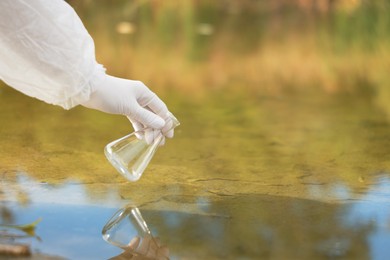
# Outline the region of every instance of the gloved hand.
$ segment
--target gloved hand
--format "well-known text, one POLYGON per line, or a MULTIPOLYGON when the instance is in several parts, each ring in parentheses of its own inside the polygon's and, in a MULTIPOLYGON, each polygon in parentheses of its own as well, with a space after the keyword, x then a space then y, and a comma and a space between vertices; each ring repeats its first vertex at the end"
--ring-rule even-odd
POLYGON ((172 122, 169 118, 169 112, 164 102, 154 93, 140 81, 129 80, 104 74, 91 82, 92 92, 89 100, 80 105, 108 113, 126 115, 132 123, 135 131, 141 131, 136 134, 138 138, 143 138, 143 134, 148 144, 152 143, 155 138, 162 134, 164 137, 161 144, 165 143, 165 137, 172 138, 174 133, 172 126, 172 122), (143 128, 148 128, 145 132, 143 128))

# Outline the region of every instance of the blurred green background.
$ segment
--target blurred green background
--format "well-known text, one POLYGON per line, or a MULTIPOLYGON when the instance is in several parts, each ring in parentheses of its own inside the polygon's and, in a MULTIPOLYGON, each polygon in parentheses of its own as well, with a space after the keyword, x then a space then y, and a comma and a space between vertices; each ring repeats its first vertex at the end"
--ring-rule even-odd
POLYGON ((208 95, 214 91, 243 90, 250 95, 268 93, 277 94, 283 91, 320 90, 326 93, 367 91, 373 95, 373 100, 385 110, 389 110, 387 104, 390 61, 390 21, 389 10, 390 0, 367 1, 359 0, 294 0, 256 1, 250 0, 200 1, 155 1, 114 1, 70 1, 95 39, 98 60, 107 67, 109 73, 143 80, 153 89, 162 94, 169 90, 173 90, 193 96, 208 95))

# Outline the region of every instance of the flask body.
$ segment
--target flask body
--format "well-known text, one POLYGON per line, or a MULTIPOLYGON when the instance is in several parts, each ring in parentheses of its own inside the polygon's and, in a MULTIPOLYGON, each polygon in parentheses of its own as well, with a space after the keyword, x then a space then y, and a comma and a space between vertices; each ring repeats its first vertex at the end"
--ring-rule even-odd
POLYGON ((134 238, 144 239, 146 237, 152 235, 138 208, 134 207, 127 207, 122 209, 115 213, 102 229, 102 235, 104 240, 113 245, 121 248, 126 249, 134 238))
MULTIPOLYGON (((110 143, 105 147, 104 151, 105 155, 108 160, 120 174, 130 181, 135 181, 139 180, 146 168, 150 162, 163 139, 162 135, 158 136, 151 144, 147 144, 144 138, 138 138, 137 134, 147 130, 146 129, 134 132, 110 143)), ((181 123, 170 113, 168 121, 171 125, 171 129, 176 127, 181 123)))

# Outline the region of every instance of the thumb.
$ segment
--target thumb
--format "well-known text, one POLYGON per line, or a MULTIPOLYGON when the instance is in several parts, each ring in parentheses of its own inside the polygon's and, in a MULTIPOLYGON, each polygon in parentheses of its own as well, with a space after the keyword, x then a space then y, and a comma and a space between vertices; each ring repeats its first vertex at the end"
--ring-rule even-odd
POLYGON ((134 113, 131 117, 132 118, 147 127, 149 127, 155 129, 159 129, 163 128, 165 124, 165 120, 159 116, 147 109, 140 106, 138 106, 134 113))

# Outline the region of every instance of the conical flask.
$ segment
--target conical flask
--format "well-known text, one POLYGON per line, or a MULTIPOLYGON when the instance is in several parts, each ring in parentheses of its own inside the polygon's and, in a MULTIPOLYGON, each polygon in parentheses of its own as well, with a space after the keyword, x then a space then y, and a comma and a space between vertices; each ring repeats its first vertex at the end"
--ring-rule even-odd
MULTIPOLYGON (((142 175, 144 171, 153 157, 163 138, 161 135, 154 140, 151 144, 147 144, 144 138, 138 139, 136 135, 138 132, 142 132, 146 130, 145 128, 141 131, 137 131, 130 134, 112 142, 107 145, 104 150, 106 156, 108 160, 124 177, 130 181, 137 181, 142 175)), ((169 118, 172 122, 171 130, 180 124, 178 120, 170 113, 169 118)))
POLYGON ((102 229, 102 235, 104 240, 113 245, 125 250, 126 257, 123 255, 123 259, 145 259, 152 259, 169 260, 169 249, 165 246, 161 245, 160 241, 151 232, 141 214, 138 208, 131 205, 126 206, 115 213, 102 229))
POLYGON ((151 236, 151 233, 138 208, 130 206, 128 206, 116 212, 106 224, 102 229, 102 233, 103 239, 113 245, 124 249, 128 247, 132 239, 137 238, 143 239, 148 236, 151 236))

